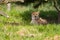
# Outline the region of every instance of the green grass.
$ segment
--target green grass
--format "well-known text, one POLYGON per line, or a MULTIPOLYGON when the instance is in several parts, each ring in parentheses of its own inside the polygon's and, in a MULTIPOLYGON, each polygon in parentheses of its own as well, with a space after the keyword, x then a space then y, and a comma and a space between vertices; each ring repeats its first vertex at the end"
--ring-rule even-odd
POLYGON ((47 37, 49 36, 49 37, 53 36, 52 37, 57 34, 60 35, 60 24, 56 24, 52 23, 54 24, 40 25, 30 25, 31 18, 31 14, 33 11, 37 11, 37 10, 41 12, 41 13, 40 17, 47 18, 48 18, 49 15, 49 19, 50 18, 54 20, 57 19, 57 13, 54 7, 49 4, 45 5, 41 5, 38 9, 33 9, 32 6, 16 6, 15 4, 13 5, 12 6, 11 11, 8 12, 6 9, 6 7, 5 9, 6 5, 5 7, 2 6, 1 6, 3 11, 9 15, 11 17, 9 19, 4 17, 5 16, 0 16, 0 22, 1 20, 0 25, 0 40, 43 40, 47 37), (29 35, 30 34, 34 34, 37 36, 33 37, 29 37, 23 36, 23 37, 20 35, 15 32, 17 32, 22 29, 23 29, 23 28, 27 31, 29 31, 28 32, 27 32, 25 33, 28 34, 28 33, 29 32, 29 35), (18 25, 6 23, 4 22, 11 22, 9 23, 16 22, 21 23, 18 25), (50 8, 50 6, 51 6, 51 7, 50 8), (52 10, 52 8, 53 8, 53 9, 52 10))
MULTIPOLYGON (((56 25, 56 24, 48 24, 48 25, 19 25, 19 26, 15 26, 16 25, 12 26, 12 25, 3 25, 3 24, 0 24, 1 26, 0 26, 0 38, 1 40, 44 40, 45 39, 45 37, 52 36, 52 37, 57 34, 60 35, 60 25, 56 25), (36 36, 35 37, 26 37, 26 36, 24 36, 23 37, 18 34, 15 32, 17 32, 23 28, 26 30, 28 30, 30 34, 32 33, 32 34, 35 34, 36 36), (37 35, 36 34, 37 34, 37 35)), ((26 32, 28 34, 28 32, 26 32)))

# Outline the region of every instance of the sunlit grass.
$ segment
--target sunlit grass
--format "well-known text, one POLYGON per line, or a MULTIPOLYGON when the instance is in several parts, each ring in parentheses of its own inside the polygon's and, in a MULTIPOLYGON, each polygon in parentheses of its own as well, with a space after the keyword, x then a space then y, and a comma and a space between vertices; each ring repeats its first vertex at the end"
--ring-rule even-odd
POLYGON ((8 40, 6 39, 11 40, 23 40, 21 39, 26 40, 38 40, 36 39, 40 40, 44 40, 45 37, 52 36, 52 37, 57 34, 60 35, 60 25, 53 24, 43 25, 21 25, 17 26, 13 25, 2 25, 1 23, 0 28, 0 39, 3 40, 8 40), (29 31, 29 34, 34 34, 37 35, 33 37, 29 37, 23 36, 23 37, 16 33, 17 32, 21 30, 22 30, 22 29, 26 31, 27 35, 29 31))

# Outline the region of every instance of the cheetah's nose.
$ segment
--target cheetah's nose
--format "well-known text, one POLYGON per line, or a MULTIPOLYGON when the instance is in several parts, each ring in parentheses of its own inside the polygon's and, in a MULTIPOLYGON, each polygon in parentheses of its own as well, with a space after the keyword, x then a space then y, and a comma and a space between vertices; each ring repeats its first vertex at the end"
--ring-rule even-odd
POLYGON ((36 17, 36 16, 35 15, 35 17, 36 17))

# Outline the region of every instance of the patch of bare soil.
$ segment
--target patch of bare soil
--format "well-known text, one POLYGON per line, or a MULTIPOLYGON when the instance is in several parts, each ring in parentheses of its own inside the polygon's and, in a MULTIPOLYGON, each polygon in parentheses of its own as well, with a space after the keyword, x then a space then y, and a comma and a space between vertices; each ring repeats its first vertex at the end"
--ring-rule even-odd
POLYGON ((60 35, 55 35, 52 37, 47 37, 43 40, 60 40, 60 35))
POLYGON ((34 34, 30 34, 30 33, 27 29, 23 28, 16 32, 17 34, 24 37, 24 36, 29 37, 34 37, 35 35, 34 34))
POLYGON ((38 34, 32 33, 28 30, 29 29, 23 28, 21 29, 20 30, 16 32, 19 36, 26 37, 33 37, 42 36, 42 33, 36 33, 38 34))

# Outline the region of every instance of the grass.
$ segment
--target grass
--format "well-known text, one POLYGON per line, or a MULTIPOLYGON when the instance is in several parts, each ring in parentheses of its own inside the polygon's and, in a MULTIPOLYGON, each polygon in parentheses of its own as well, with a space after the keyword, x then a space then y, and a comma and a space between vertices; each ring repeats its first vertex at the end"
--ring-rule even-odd
POLYGON ((8 19, 8 18, 6 18, 4 16, 0 16, 0 20, 1 22, 0 22, 0 40, 44 40, 46 37, 53 37, 54 35, 60 35, 60 24, 54 24, 54 23, 53 24, 47 24, 47 25, 30 25, 29 23, 30 23, 31 20, 31 14, 33 11, 37 11, 37 10, 41 12, 41 14, 40 17, 43 17, 43 18, 51 18, 54 19, 54 20, 57 19, 57 13, 56 10, 53 8, 53 6, 50 5, 50 4, 47 4, 47 5, 41 5, 39 8, 40 8, 35 10, 35 9, 33 9, 32 7, 29 6, 21 6, 19 5, 19 6, 16 6, 15 4, 12 5, 11 11, 8 12, 5 7, 1 6, 3 11, 6 13, 11 17, 8 19), (27 31, 25 32, 25 35, 27 35, 27 34, 34 34, 35 36, 34 37, 29 37, 29 36, 21 36, 20 34, 17 33, 19 31, 20 32, 21 29, 22 31, 27 31), (9 23, 5 23, 5 22, 9 22, 12 23, 12 22, 18 22, 18 23, 21 23, 19 25, 15 25, 15 24, 9 24, 9 23), (49 7, 49 5, 52 7, 49 7), (48 16, 50 16, 48 17, 48 16), (53 8, 53 9, 52 8, 53 8))
POLYGON ((14 26, 10 25, 6 25, 0 24, 1 25, 0 28, 0 39, 3 40, 44 40, 46 38, 44 37, 52 36, 52 37, 57 34, 60 35, 60 25, 53 24, 43 25, 45 26, 41 25, 40 26, 36 25, 21 25, 17 26, 13 25, 14 26), (21 31, 24 27, 25 31, 28 31, 28 32, 26 32, 27 35, 28 33, 29 32, 29 34, 34 34, 37 36, 33 37, 29 37, 23 36, 23 37, 15 32, 18 32, 20 29, 21 31), (37 34, 38 35, 36 35, 36 34, 37 34))

